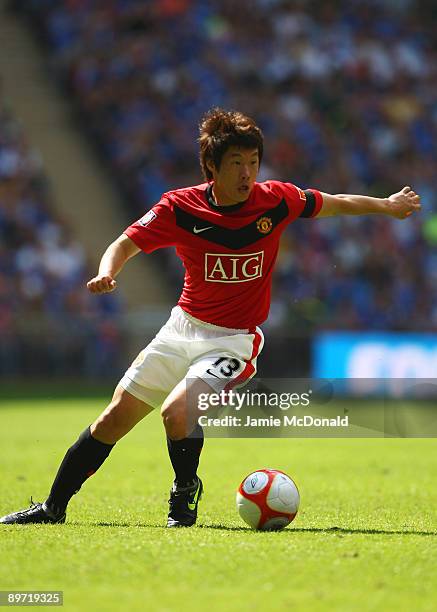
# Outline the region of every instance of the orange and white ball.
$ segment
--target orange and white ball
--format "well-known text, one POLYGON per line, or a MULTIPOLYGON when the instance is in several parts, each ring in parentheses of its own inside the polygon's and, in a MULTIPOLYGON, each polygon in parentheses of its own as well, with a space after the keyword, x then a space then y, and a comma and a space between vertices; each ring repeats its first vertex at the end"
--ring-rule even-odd
POLYGON ((242 519, 251 527, 258 530, 281 530, 294 520, 298 510, 300 499, 298 490, 293 480, 282 471, 271 469, 260 469, 250 474, 243 480, 238 489, 236 498, 237 508, 242 519))

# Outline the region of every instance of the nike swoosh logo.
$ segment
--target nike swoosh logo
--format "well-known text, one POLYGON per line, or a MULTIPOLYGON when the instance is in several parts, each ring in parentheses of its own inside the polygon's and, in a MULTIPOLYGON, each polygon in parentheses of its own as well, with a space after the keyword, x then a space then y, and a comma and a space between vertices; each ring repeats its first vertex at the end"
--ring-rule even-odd
MULTIPOLYGON (((200 489, 200 485, 199 485, 196 491, 194 496, 193 501, 188 503, 188 508, 191 510, 195 510, 197 501, 199 496, 200 489)), ((208 227, 207 229, 209 229, 208 227)))
POLYGON ((198 234, 207 230, 212 229, 212 226, 210 226, 202 228, 198 228, 195 226, 194 225, 193 232, 193 233, 198 234))

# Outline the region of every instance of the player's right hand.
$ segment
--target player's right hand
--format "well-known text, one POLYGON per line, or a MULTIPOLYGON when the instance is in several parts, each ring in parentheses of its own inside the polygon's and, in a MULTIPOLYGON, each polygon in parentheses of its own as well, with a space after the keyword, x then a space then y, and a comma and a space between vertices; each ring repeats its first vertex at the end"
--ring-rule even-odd
POLYGON ((96 294, 108 293, 114 291, 117 285, 116 281, 109 275, 98 275, 93 278, 87 283, 87 287, 90 292, 96 294))

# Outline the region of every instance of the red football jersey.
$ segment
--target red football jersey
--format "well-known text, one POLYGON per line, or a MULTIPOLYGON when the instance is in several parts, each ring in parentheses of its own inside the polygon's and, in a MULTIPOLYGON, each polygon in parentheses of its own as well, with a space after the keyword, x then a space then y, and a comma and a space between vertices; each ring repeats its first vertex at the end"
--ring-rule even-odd
POLYGON ((153 208, 124 232, 142 250, 149 253, 161 247, 175 246, 177 254, 185 267, 184 287, 178 303, 187 313, 205 322, 236 329, 252 329, 267 318, 270 304, 272 274, 278 251, 280 236, 287 225, 299 217, 314 217, 320 211, 323 199, 321 193, 315 190, 302 190, 292 184, 272 180, 255 184, 249 197, 245 202, 230 206, 216 206, 212 196, 212 185, 208 183, 167 192, 153 208))

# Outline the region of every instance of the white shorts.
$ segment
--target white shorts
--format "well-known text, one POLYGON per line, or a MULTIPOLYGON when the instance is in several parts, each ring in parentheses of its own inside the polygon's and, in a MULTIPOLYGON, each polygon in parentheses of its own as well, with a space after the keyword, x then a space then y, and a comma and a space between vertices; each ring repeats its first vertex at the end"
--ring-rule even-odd
POLYGON ((170 318, 146 348, 141 351, 120 381, 120 385, 131 394, 154 408, 161 406, 167 396, 180 380, 201 378, 216 392, 242 386, 255 375, 257 358, 264 344, 264 337, 260 327, 253 330, 240 330, 217 326, 199 320, 186 313, 181 307, 177 306, 172 309, 170 318))

